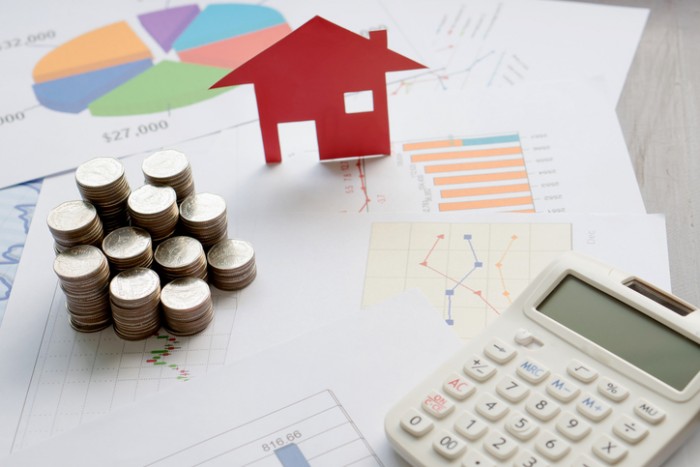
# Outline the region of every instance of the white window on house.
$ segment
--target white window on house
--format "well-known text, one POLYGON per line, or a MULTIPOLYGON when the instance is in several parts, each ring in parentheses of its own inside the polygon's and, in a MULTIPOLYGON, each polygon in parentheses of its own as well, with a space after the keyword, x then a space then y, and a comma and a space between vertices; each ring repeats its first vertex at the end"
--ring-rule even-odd
POLYGON ((348 92, 344 93, 345 113, 356 113, 371 112, 374 110, 373 101, 373 94, 371 90, 365 90, 367 91, 348 92))

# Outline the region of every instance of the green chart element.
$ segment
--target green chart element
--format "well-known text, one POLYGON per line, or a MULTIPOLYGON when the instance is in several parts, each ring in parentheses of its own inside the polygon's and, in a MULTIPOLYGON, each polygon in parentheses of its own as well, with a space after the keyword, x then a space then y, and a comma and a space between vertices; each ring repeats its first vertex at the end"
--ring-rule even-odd
POLYGON ((210 86, 231 71, 223 68, 170 61, 162 61, 96 100, 89 104, 88 108, 93 116, 123 116, 161 112, 194 104, 217 96, 232 89, 228 88, 209 90, 210 86))

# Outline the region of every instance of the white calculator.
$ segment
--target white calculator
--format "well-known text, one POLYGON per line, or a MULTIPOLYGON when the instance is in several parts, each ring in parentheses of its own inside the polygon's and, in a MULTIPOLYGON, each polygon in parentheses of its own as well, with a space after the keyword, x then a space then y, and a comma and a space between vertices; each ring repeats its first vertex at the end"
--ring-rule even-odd
POLYGON ((412 465, 482 467, 497 465, 536 467, 548 465, 585 466, 654 466, 663 463, 692 432, 700 409, 700 315, 697 308, 633 276, 578 254, 568 253, 547 267, 497 320, 394 406, 385 418, 385 430, 394 449, 412 465))

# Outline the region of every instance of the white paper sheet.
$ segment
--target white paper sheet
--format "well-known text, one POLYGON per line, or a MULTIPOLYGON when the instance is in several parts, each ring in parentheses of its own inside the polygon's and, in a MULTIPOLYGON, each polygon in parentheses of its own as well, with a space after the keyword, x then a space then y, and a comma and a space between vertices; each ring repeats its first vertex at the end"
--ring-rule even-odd
POLYGON ((224 169, 212 175, 221 186, 232 185, 237 212, 318 211, 360 213, 409 212, 440 212, 465 201, 460 213, 491 211, 555 213, 570 212, 645 213, 644 205, 616 115, 597 91, 587 83, 557 82, 545 84, 525 85, 500 90, 448 91, 429 97, 422 95, 394 96, 390 109, 392 156, 319 164, 315 142, 298 133, 281 143, 288 148, 280 164, 265 166, 260 130, 257 124, 246 125, 221 134, 212 152, 224 162, 224 169), (470 176, 464 181, 453 177, 470 176))
POLYGON ((427 300, 417 291, 411 291, 372 309, 360 312, 277 347, 166 392, 135 405, 48 441, 40 449, 25 451, 2 461, 3 465, 36 465, 36 461, 50 459, 53 465, 157 465, 246 465, 251 462, 261 465, 278 465, 284 448, 297 447, 304 456, 324 465, 357 465, 370 466, 395 465, 400 462, 384 438, 383 419, 390 406, 426 373, 459 348, 461 344, 434 315, 427 300))
MULTIPOLYGON (((610 108, 616 102, 646 20, 647 10, 560 2, 514 1, 440 2, 439 7, 428 1, 401 2, 390 0, 367 0, 360 2, 265 2, 281 13, 294 29, 317 13, 349 29, 360 33, 378 27, 388 27, 390 47, 432 67, 427 75, 406 74, 390 76, 389 89, 394 93, 414 95, 423 91, 430 95, 448 88, 503 86, 523 82, 602 76, 608 87, 610 108)), ((97 154, 120 157, 172 145, 254 119, 257 113, 252 94, 235 89, 218 97, 187 106, 146 114, 93 117, 88 110, 75 113, 49 109, 39 103, 34 93, 32 73, 43 56, 77 37, 118 21, 125 21, 152 52, 154 63, 179 59, 172 51, 165 53, 139 22, 138 15, 158 10, 159 6, 132 0, 105 2, 74 1, 67 5, 45 1, 7 5, 2 15, 6 19, 0 44, 0 67, 3 71, 3 82, 0 88, 0 136, 8 156, 24 161, 0 172, 0 188, 72 168, 97 154)), ((168 2, 171 8, 189 3, 183 1, 168 2)), ((202 9, 209 2, 198 2, 202 9)))
MULTIPOLYGON (((462 228, 478 229, 473 234, 477 253, 485 265, 483 271, 496 271, 493 264, 509 247, 501 241, 509 223, 524 241, 514 243, 517 261, 503 263, 528 265, 528 277, 507 284, 516 292, 546 258, 563 249, 574 248, 593 255, 668 289, 668 265, 663 217, 650 215, 618 215, 614 216, 495 214, 488 215, 410 214, 355 215, 288 211, 276 209, 254 211, 238 208, 246 204, 245 195, 224 176, 213 152, 210 166, 202 160, 192 160, 196 189, 222 194, 229 204, 229 235, 250 241, 255 247, 258 278, 240 293, 216 293, 216 321, 200 336, 178 339, 165 366, 152 364, 152 353, 162 349, 168 334, 131 344, 118 339, 110 329, 90 335, 73 332, 68 324, 62 296, 52 269, 53 241, 43 221, 51 209, 61 202, 78 196, 72 173, 46 179, 0 334, 0 371, 14 376, 0 380, 0 438, 3 452, 28 446, 96 418, 115 409, 181 383, 183 373, 191 379, 295 337, 361 308, 367 298, 366 288, 385 278, 380 274, 369 274, 370 253, 383 243, 372 228, 391 223, 425 226, 430 232, 443 227, 453 230, 441 232, 455 238, 455 252, 439 247, 442 258, 456 258, 457 269, 445 269, 438 263, 429 263, 434 270, 420 270, 417 285, 429 293, 437 315, 444 317, 445 308, 434 300, 457 282, 443 278, 436 284, 432 273, 442 272, 462 283, 455 299, 463 300, 462 288, 476 285, 457 276, 465 271, 460 262, 466 250, 457 245, 462 228), (556 231, 557 248, 533 250, 532 246, 545 243, 550 232, 549 223, 556 231)), ((141 183, 140 158, 125 159, 128 178, 134 188, 141 183)), ((397 246, 394 252, 409 258, 426 253, 425 244, 397 246)), ((482 309, 483 322, 470 325, 473 331, 483 327, 497 312, 482 309)), ((499 283, 499 277, 488 274, 477 282, 499 283)), ((415 259, 417 268, 425 256, 415 259)))

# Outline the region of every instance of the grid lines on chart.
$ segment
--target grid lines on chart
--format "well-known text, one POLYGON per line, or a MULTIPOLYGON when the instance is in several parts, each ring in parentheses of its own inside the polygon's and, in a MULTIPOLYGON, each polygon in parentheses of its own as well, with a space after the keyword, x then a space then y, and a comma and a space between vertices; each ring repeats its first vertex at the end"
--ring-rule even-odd
POLYGON ((63 294, 57 286, 41 346, 13 446, 13 450, 28 446, 109 412, 115 408, 140 399, 224 365, 237 307, 236 294, 224 294, 212 288, 212 297, 216 311, 214 319, 207 329, 198 335, 186 337, 173 336, 161 330, 155 335, 140 341, 127 341, 117 337, 112 328, 94 333, 79 333, 70 328, 63 294))
POLYGON ((363 307, 370 306, 404 290, 417 287, 424 293, 449 326, 453 327, 460 337, 468 339, 478 334, 494 319, 504 311, 543 267, 560 254, 571 249, 571 224, 488 224, 400 222, 396 223, 375 223, 372 228, 363 296, 363 307))

